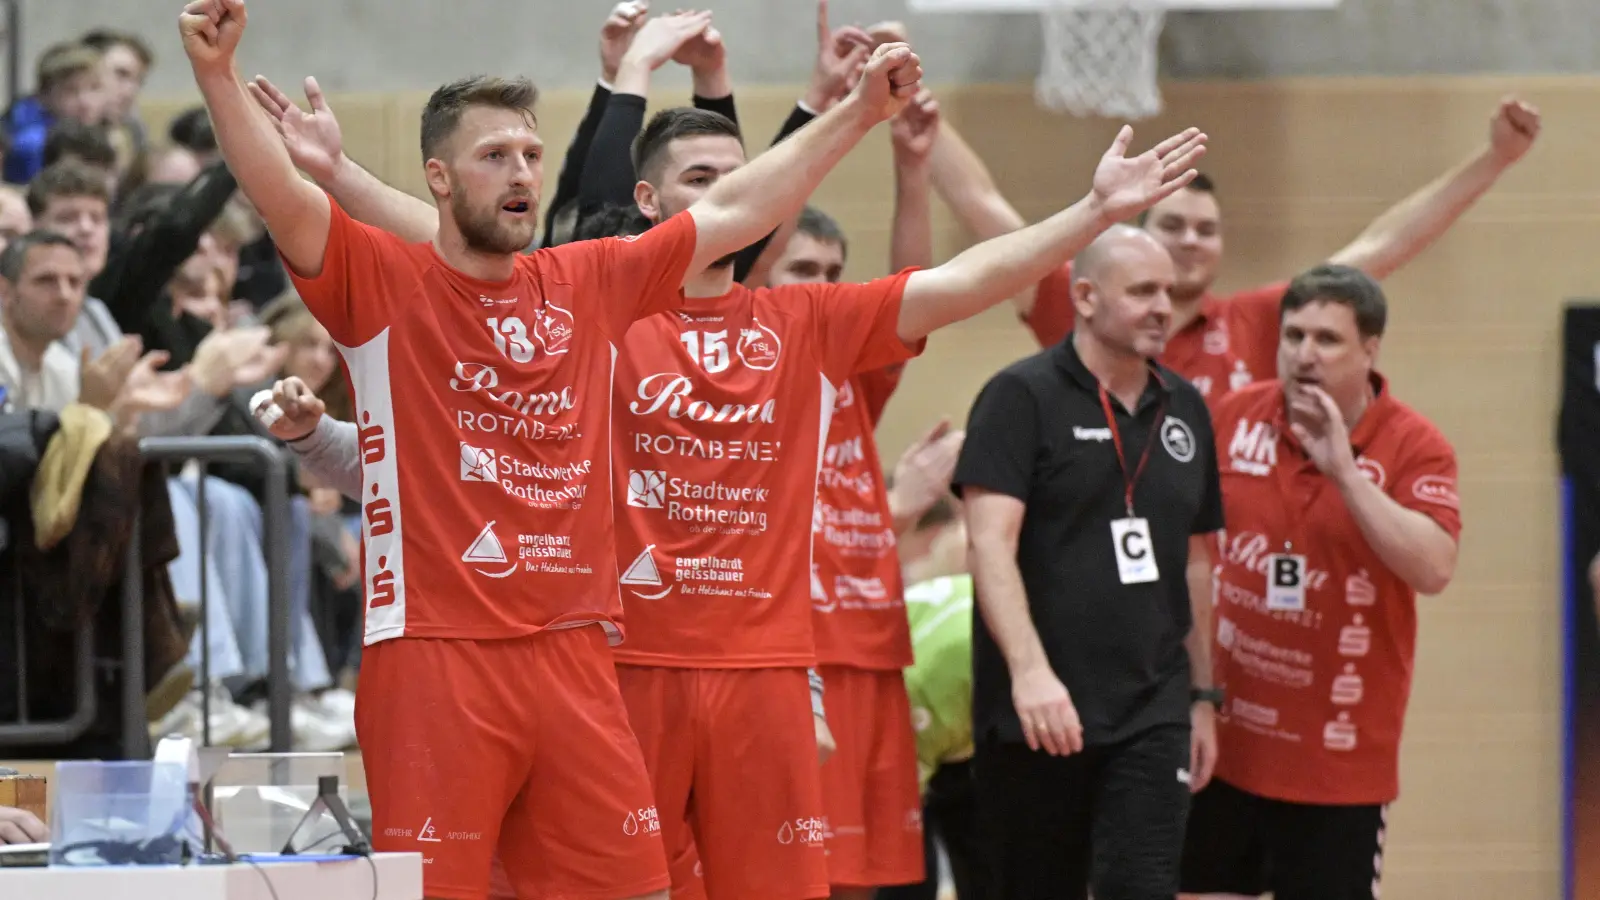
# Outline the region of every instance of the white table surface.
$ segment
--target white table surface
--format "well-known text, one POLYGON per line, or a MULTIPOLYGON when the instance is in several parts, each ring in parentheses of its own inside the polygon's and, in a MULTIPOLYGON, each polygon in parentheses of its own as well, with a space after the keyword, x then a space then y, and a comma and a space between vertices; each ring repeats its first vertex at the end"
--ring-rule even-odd
POLYGON ((422 900, 423 863, 420 853, 382 853, 371 856, 372 865, 360 858, 326 862, 272 862, 178 867, 0 868, 0 898, 36 900, 253 900, 395 900, 422 900))

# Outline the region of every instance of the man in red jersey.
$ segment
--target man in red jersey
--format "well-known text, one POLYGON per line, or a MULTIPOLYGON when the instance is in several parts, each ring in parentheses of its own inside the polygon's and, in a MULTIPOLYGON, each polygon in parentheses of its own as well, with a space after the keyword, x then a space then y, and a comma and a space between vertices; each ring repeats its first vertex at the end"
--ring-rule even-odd
MULTIPOLYGON (((822 846, 825 827, 815 758, 809 748, 805 669, 815 658, 808 601, 810 573, 807 557, 812 506, 780 499, 815 495, 818 450, 839 390, 850 374, 902 361, 930 330, 974 314, 1008 295, 1016 279, 1087 242, 1103 227, 1094 207, 1134 203, 1176 188, 1203 137, 1191 130, 1134 161, 1121 156, 1131 133, 1123 134, 1102 165, 1098 193, 1015 242, 985 246, 938 269, 910 272, 862 285, 797 285, 752 292, 734 284, 725 259, 685 285, 689 298, 677 314, 644 320, 628 333, 617 382, 615 453, 619 494, 618 557, 630 619, 630 641, 617 652, 623 693, 653 775, 677 891, 714 897, 822 898, 830 893, 822 846), (685 848, 697 846, 702 883, 685 848)), ((656 115, 636 143, 637 206, 650 222, 663 222, 745 163, 736 125, 713 113, 676 108, 656 115)))
MULTIPOLYGON (((915 739, 903 672, 913 661, 896 538, 945 493, 962 434, 938 429, 924 441, 921 456, 942 457, 945 470, 919 480, 914 458, 897 475, 894 491, 886 490, 874 431, 903 371, 902 364, 854 373, 838 392, 823 451, 813 532, 813 623, 818 669, 827 691, 827 722, 837 747, 820 772, 827 824, 828 873, 834 900, 870 900, 877 887, 916 883, 926 877, 915 739)), ((896 199, 890 241, 891 271, 932 264, 928 155, 937 134, 937 105, 925 90, 891 124, 896 199)), ((809 206, 773 269, 772 284, 837 283, 842 277, 847 241, 836 221, 809 206)))
POLYGON ((1293 279, 1282 299, 1279 381, 1258 383, 1230 395, 1213 409, 1227 529, 1219 537, 1214 672, 1225 698, 1217 720, 1219 755, 1214 780, 1193 799, 1182 878, 1185 892, 1254 896, 1269 892, 1278 900, 1376 900, 1388 805, 1398 794, 1399 745, 1414 663, 1418 593, 1437 594, 1449 584, 1455 568, 1461 524, 1455 451, 1433 424, 1394 397, 1375 367, 1386 318, 1386 300, 1375 279, 1352 267, 1324 264, 1293 279))
MULTIPOLYGON (((1222 215, 1213 184, 1204 175, 1142 215, 1138 222, 1167 248, 1177 267, 1170 338, 1160 361, 1193 382, 1209 402, 1275 371, 1279 301, 1286 283, 1278 282, 1225 296, 1211 293, 1223 253, 1222 215)), ((1487 145, 1379 216, 1350 243, 1328 258, 1331 262, 1352 265, 1379 279, 1388 277, 1436 241, 1532 147, 1541 126, 1538 110, 1513 98, 1502 100, 1491 119, 1487 145)), ((952 127, 944 127, 933 155, 934 186, 965 226, 979 241, 1020 227, 1025 220, 999 191, 983 162, 952 127)), ((1015 299, 1018 312, 1043 347, 1057 343, 1069 333, 1074 322, 1071 266, 1064 266, 1015 299)))
POLYGON ((490 857, 498 852, 519 894, 606 898, 663 895, 668 881, 649 781, 618 692, 607 640, 620 637, 609 472, 609 382, 614 358, 632 321, 677 306, 683 278, 759 238, 797 210, 825 173, 871 126, 893 114, 915 91, 921 68, 907 47, 879 48, 853 97, 678 216, 637 239, 597 241, 520 256, 533 237, 543 174, 527 81, 474 78, 438 89, 423 112, 422 145, 428 184, 438 206, 426 243, 411 244, 358 222, 295 172, 282 138, 251 101, 234 70, 234 53, 247 21, 242 0, 195 0, 179 19, 183 40, 228 165, 267 223, 305 301, 339 344, 355 388, 362 462, 367 638, 357 714, 373 802, 375 846, 424 852, 430 898, 478 898, 486 894, 490 857))
MULTIPOLYGON (((998 302, 1058 265, 1113 221, 1182 186, 1205 138, 1192 129, 1131 160, 1124 155, 1132 130, 1122 132, 1097 171, 1095 192, 1049 221, 974 249, 941 267, 859 285, 805 285, 753 292, 733 284, 730 257, 718 257, 685 282, 688 298, 677 311, 642 320, 629 329, 618 356, 613 448, 620 578, 628 608, 629 639, 616 652, 622 692, 652 775, 676 891, 680 896, 814 898, 830 892, 822 845, 824 825, 806 672, 815 659, 809 608, 809 546, 812 512, 817 480, 818 452, 839 388, 852 373, 904 361, 928 332, 998 302)), ((638 209, 655 225, 641 241, 767 160, 746 163, 736 126, 715 113, 679 108, 658 114, 636 144, 638 209)), ((409 211, 383 223, 405 229, 409 211)), ((368 197, 368 209, 379 209, 385 198, 368 197)))

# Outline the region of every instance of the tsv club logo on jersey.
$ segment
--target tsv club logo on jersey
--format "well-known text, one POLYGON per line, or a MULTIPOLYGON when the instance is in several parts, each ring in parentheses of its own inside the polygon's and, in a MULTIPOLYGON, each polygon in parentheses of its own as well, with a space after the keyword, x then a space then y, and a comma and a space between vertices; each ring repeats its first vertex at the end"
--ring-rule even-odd
POLYGON ((762 371, 769 371, 776 367, 781 351, 781 342, 775 332, 762 325, 758 319, 753 317, 749 328, 741 328, 739 340, 736 347, 736 353, 744 364, 749 368, 762 371))

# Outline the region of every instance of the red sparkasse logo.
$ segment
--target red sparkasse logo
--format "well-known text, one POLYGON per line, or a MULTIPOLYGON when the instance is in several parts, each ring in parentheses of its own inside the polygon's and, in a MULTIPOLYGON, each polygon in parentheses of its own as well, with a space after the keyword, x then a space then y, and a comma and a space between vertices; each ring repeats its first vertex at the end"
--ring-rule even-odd
POLYGON ((1419 500, 1459 510, 1459 499, 1454 478, 1437 475, 1427 475, 1418 478, 1413 485, 1413 494, 1419 500))

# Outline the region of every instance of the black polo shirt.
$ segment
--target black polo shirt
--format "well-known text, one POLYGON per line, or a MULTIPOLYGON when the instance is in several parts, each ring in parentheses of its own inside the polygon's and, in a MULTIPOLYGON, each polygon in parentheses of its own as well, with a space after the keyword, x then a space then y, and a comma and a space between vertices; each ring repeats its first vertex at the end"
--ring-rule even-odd
MULTIPOLYGON (((1126 518, 1125 483, 1094 375, 1082 363, 1069 335, 1063 342, 1002 370, 987 383, 973 405, 953 487, 978 487, 1024 500, 1026 507, 1018 541, 1017 560, 1033 621, 1053 669, 1069 691, 1083 725, 1085 744, 1113 744, 1157 724, 1188 722, 1191 680, 1185 641, 1192 619, 1185 574, 1189 537, 1222 529, 1223 515, 1212 425, 1204 401, 1192 384, 1154 362, 1151 380, 1132 413, 1110 397, 1131 476, 1151 439, 1156 440, 1134 492, 1134 515, 1148 520, 1160 578, 1148 583, 1122 584, 1112 542, 1111 521, 1126 518)), ((1022 740, 1007 665, 980 615, 974 618, 974 734, 979 739, 1022 740)))

